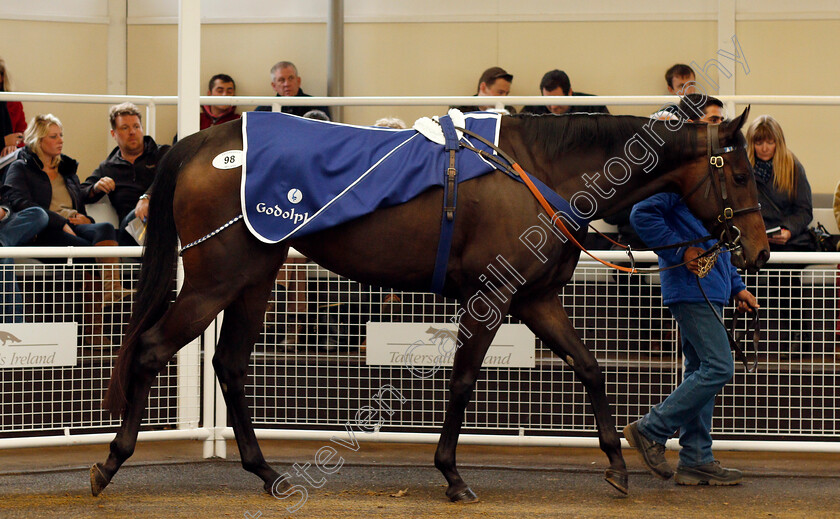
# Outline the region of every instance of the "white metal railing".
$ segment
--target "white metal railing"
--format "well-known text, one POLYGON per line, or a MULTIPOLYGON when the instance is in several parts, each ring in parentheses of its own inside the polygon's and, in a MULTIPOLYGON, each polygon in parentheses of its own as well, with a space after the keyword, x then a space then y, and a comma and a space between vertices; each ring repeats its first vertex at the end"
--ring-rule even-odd
MULTIPOLYGON (((502 109, 506 104, 549 105, 557 102, 556 96, 359 96, 337 97, 217 96, 199 96, 200 103, 208 105, 234 105, 238 106, 271 105, 273 111, 280 111, 283 106, 437 106, 479 106, 495 103, 496 109, 502 109)), ((86 104, 115 104, 129 102, 146 107, 146 135, 156 138, 157 106, 178 105, 178 96, 151 96, 8 92, 0 92, 0 101, 81 103, 86 104)), ((772 95, 718 95, 717 98, 726 103, 765 105, 840 106, 840 96, 772 95)), ((680 102, 680 97, 675 95, 659 96, 565 96, 562 103, 573 106, 597 104, 623 106, 643 105, 660 106, 680 102)))
MULTIPOLYGON (((177 418, 174 424, 179 430, 141 432, 140 439, 195 438, 205 440, 205 455, 224 455, 224 439, 230 437, 231 431, 226 427, 224 402, 213 376, 210 360, 220 320, 205 335, 204 361, 197 341, 177 358, 188 358, 186 374, 181 370, 175 375, 179 395, 175 404, 177 418), (199 375, 203 369, 204 379, 202 386, 199 375)), ((199 101, 204 104, 269 105, 276 111, 283 105, 372 106, 483 105, 494 101, 499 108, 505 104, 546 105, 556 103, 556 98, 539 96, 486 97, 464 96, 411 97, 407 96, 377 97, 310 97, 302 98, 267 96, 214 97, 202 96, 199 101)), ((515 423, 507 429, 478 424, 476 413, 468 417, 473 430, 494 429, 498 434, 468 432, 463 441, 477 443, 596 445, 584 398, 571 375, 561 371, 562 384, 578 388, 572 391, 571 405, 584 409, 582 414, 555 417, 561 421, 561 428, 537 429, 537 435, 525 434, 527 428, 515 423), (572 425, 563 429, 566 420, 572 425)), ((177 105, 177 96, 129 96, 0 92, 0 100, 7 101, 116 104, 128 101, 146 107, 147 134, 154 136, 157 106, 177 105)), ((90 429, 114 428, 113 421, 93 422, 81 427, 64 427, 64 432, 55 436, 21 436, 21 429, 13 429, 11 437, 0 425, 0 448, 26 446, 108 442, 114 433, 84 433, 90 429)), ((66 268, 73 268, 73 257, 141 256, 142 247, 120 248, 117 255, 113 248, 94 247, 64 248, 45 248, 18 247, 2 249, 4 257, 68 258, 66 268)), ((411 432, 381 431, 374 435, 360 435, 360 439, 378 439, 384 441, 433 441, 437 433, 424 432, 438 427, 434 413, 442 412, 446 384, 440 384, 424 405, 425 395, 414 403, 423 406, 432 403, 436 409, 430 419, 404 426, 411 432)), ((293 419, 285 421, 257 415, 254 419, 259 426, 280 426, 280 429, 260 429, 262 437, 301 437, 312 438, 335 433, 330 429, 342 425, 331 418, 323 422, 293 419)), ((735 439, 716 443, 719 448, 756 448, 766 450, 840 450, 839 432, 831 430, 828 438, 834 440, 813 442, 807 439, 777 442, 766 439, 768 432, 761 432, 749 441, 735 439)), ((777 96, 723 95, 717 97, 726 102, 774 105, 840 105, 840 96, 777 96)), ((563 98, 564 105, 663 105, 680 101, 678 96, 589 96, 563 98)), ((258 346, 262 351, 260 359, 287 362, 313 361, 316 369, 335 365, 336 357, 330 354, 281 353, 276 334, 258 346)), ((840 263, 840 253, 774 253, 771 263, 834 265, 840 263)), ((648 400, 630 410, 619 407, 616 414, 619 422, 638 415, 651 400, 668 393, 670 386, 666 383, 657 394, 638 395, 648 400)), ((611 273, 583 256, 578 271, 592 273, 592 279, 608 278, 611 273)), ((832 266, 810 271, 830 291, 834 285, 832 266)), ((679 371, 679 361, 675 355, 667 355, 664 362, 653 363, 670 369, 668 380, 673 384, 679 371)), ((451 303, 436 302, 434 319, 445 319, 453 314, 451 303)), ((625 253, 614 251, 596 251, 599 256, 609 261, 626 261, 625 253)), ((636 261, 654 261, 654 253, 636 253, 636 261)), ((660 308, 653 294, 648 293, 648 309, 660 308)), ((297 390, 308 383, 306 376, 291 386, 297 390)), ((606 356, 608 374, 614 369, 615 361, 606 356)), ((329 381, 316 380, 315 387, 329 388, 329 381)), ((358 365, 360 358, 358 353, 345 357, 358 365)), ((24 290, 39 288, 32 282, 24 281, 24 290)), ((97 360, 108 363, 114 357, 110 353, 97 360)), ((28 270, 50 270, 51 266, 35 266, 28 270)), ((774 367, 781 370, 785 364, 775 358, 774 367)), ((333 408, 327 412, 338 415, 347 410, 333 408)), ((476 406, 488 395, 476 395, 476 406)), ((409 299, 429 296, 400 294, 409 299)), ((835 311, 822 320, 837 319, 835 311)), ((281 323, 268 321, 266 330, 281 323)), ((647 332, 667 332, 648 327, 647 332)), ((607 351, 595 349, 599 358, 607 351)), ((404 380, 406 376, 397 374, 395 379, 404 380)), ((588 286, 585 278, 578 286, 588 286)), ((835 369, 833 357, 828 367, 835 369)), ((14 392, 3 398, 16 398, 14 392)), ((804 437, 809 438, 816 435, 807 432, 804 437)), ((290 387, 274 384, 283 390, 290 387)), ((497 397, 493 405, 502 403, 497 397)), ((744 389, 745 383, 735 386, 744 389)), ((816 364, 808 363, 808 370, 816 364)), ((559 405, 570 404, 564 400, 559 405)))
MULTIPOLYGON (((445 323, 458 311, 454 303, 426 294, 399 294, 403 301, 398 310, 385 311, 379 303, 389 292, 355 285, 343 279, 321 280, 315 266, 286 266, 311 270, 308 297, 318 297, 319 306, 347 306, 347 312, 332 310, 343 341, 336 352, 318 348, 328 341, 320 315, 316 330, 308 332, 309 347, 301 343, 292 351, 266 341, 258 344, 252 360, 250 394, 259 437, 278 439, 328 438, 369 399, 369 394, 388 382, 409 398, 399 414, 373 433, 358 436, 369 441, 436 442, 445 407, 447 370, 443 370, 431 380, 418 381, 403 367, 366 367, 360 346, 365 340, 362 326, 344 323, 361 306, 364 320, 445 323), (358 294, 362 303, 338 303, 347 292, 358 294), (261 405, 262 401, 273 402, 273 408, 261 405)), ((840 377, 840 340, 835 332, 839 315, 835 305, 840 253, 792 253, 776 256, 761 275, 746 275, 747 286, 758 295, 764 314, 765 336, 759 356, 761 371, 747 375, 739 365, 734 381, 723 390, 714 425, 717 448, 743 450, 796 450, 840 452, 840 429, 834 415, 840 412, 840 398, 832 397, 840 377), (801 305, 801 322, 784 324, 777 316, 792 302, 773 293, 780 288, 789 290, 798 286, 803 295, 794 303, 801 305), (796 330, 808 333, 811 351, 805 355, 786 351, 796 330), (772 265, 779 262, 811 265, 805 270, 781 270, 772 265), (796 412, 811 415, 808 419, 795 417, 796 412)), ((561 296, 578 332, 601 363, 619 427, 638 417, 667 396, 681 377, 681 360, 677 353, 675 324, 662 306, 656 277, 618 275, 593 261, 581 261, 573 280, 561 296)), ((485 369, 466 418, 464 442, 516 445, 599 445, 585 395, 568 367, 540 347, 536 369, 485 369)), ((594 251, 597 256, 613 261, 626 261, 626 254, 615 251, 594 251)), ((282 315, 269 312, 267 328, 289 325, 282 315)), ((653 253, 636 254, 637 261, 655 260, 653 253)), ((222 437, 233 438, 231 428, 224 428, 222 437)))
MULTIPOLYGON (((435 442, 447 396, 444 369, 431 388, 422 383, 419 390, 404 367, 366 367, 359 345, 364 343, 363 326, 341 322, 356 319, 421 322, 446 322, 458 311, 455 303, 427 294, 400 293, 401 303, 387 312, 380 303, 388 293, 333 276, 311 264, 288 264, 285 271, 306 271, 307 339, 298 344, 281 344, 288 318, 282 300, 274 296, 264 335, 253 353, 250 392, 260 438, 321 438, 342 425, 342 417, 364 405, 367 392, 389 382, 411 396, 400 417, 372 435, 360 435, 365 440, 435 442), (320 351, 335 338, 341 343, 335 350, 320 351), (337 378, 329 370, 337 369, 344 374, 337 378), (367 302, 352 301, 359 295, 367 302)), ((741 401, 757 394, 764 379, 740 373, 723 393, 720 416, 716 415, 715 430, 728 438, 715 444, 720 448, 840 451, 840 421, 824 416, 840 406, 833 398, 809 396, 840 383, 840 364, 834 356, 838 343, 834 330, 838 315, 835 304, 840 253, 775 253, 764 274, 775 286, 788 276, 800 276, 810 299, 802 300, 819 354, 805 359, 789 359, 769 351, 762 354, 763 378, 776 374, 788 381, 775 384, 782 394, 771 407, 748 411, 786 417, 794 399, 802 399, 802 409, 829 424, 824 427, 813 419, 750 427, 739 423, 745 410, 741 401), (772 264, 778 263, 812 265, 801 271, 778 271, 772 264), (778 444, 781 435, 791 439, 778 444)), ((607 268, 590 261, 581 261, 575 277, 562 296, 579 332, 603 364, 618 423, 625 423, 665 396, 679 379, 680 361, 676 351, 673 321, 664 314, 654 279, 635 277, 639 284, 627 287, 607 268), (628 372, 639 379, 635 384, 623 381, 628 372)), ((585 395, 571 372, 543 349, 537 369, 486 369, 467 417, 465 442, 523 445, 597 445, 585 395)), ((31 371, 27 377, 58 378, 75 387, 95 386, 82 402, 83 416, 73 415, 67 423, 55 418, 48 429, 61 428, 64 432, 48 437, 40 426, 28 427, 29 411, 3 415, 12 406, 28 408, 27 398, 48 398, 14 389, 22 369, 0 369, 0 384, 6 385, 0 401, 0 448, 108 442, 114 434, 99 432, 119 423, 96 408, 104 392, 103 382, 117 349, 89 350, 82 346, 84 352, 79 361, 102 369, 31 371)), ((205 337, 204 347, 180 352, 177 366, 162 377, 164 387, 175 388, 151 405, 164 421, 152 421, 152 425, 176 426, 178 430, 141 432, 141 440, 196 438, 205 441, 205 455, 225 456, 224 440, 232 435, 225 422, 226 409, 210 365, 220 319, 205 337)), ((48 248, 20 247, 1 249, 9 257, 68 257, 67 264, 26 265, 18 280, 27 301, 47 297, 54 288, 27 277, 37 271, 81 279, 79 272, 92 266, 73 263, 70 257, 116 255, 114 248, 48 248)), ((67 315, 57 311, 42 315, 50 306, 27 304, 26 320, 46 321, 67 315)), ((787 330, 769 320, 769 349, 781 349, 787 330)), ((611 261, 627 260, 623 252, 595 250, 595 255, 611 261)), ((110 319, 128 321, 128 308, 110 315, 110 319)), ((637 261, 654 260, 653 253, 637 253, 637 261)), ((760 282, 757 276, 747 276, 748 287, 760 282)), ((137 264, 123 264, 123 268, 136 274, 137 264)), ((764 306, 770 312, 780 311, 776 302, 764 306)), ((141 247, 123 250, 135 257, 141 247)), ((760 416, 751 419, 755 425, 768 419, 760 416)))

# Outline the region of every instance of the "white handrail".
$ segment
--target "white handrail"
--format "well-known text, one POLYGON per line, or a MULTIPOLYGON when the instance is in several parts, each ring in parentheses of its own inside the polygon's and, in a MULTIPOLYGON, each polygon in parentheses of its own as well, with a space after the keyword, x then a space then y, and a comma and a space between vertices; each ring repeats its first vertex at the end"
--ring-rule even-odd
MULTIPOLYGON (((144 247, 138 246, 126 246, 106 247, 100 246, 78 247, 70 246, 48 247, 4 247, 0 248, 0 257, 9 258, 67 258, 90 257, 142 257, 144 247)), ((772 252, 769 264, 779 263, 792 264, 840 264, 840 252, 772 252)), ((627 253, 617 250, 590 250, 592 254, 604 260, 612 262, 625 262, 629 261, 627 253)), ((632 254, 636 262, 655 262, 657 258, 655 253, 646 251, 637 251, 632 254)), ((588 266, 600 264, 592 260, 583 253, 579 264, 588 266)), ((292 248, 289 253, 290 257, 303 257, 299 252, 292 248)))
MULTIPOLYGON (((87 246, 83 247, 69 246, 37 247, 33 246, 25 246, 21 247, 0 247, 0 258, 69 258, 88 257, 92 258, 99 257, 139 257, 143 255, 144 247, 140 246, 87 246)), ((305 257, 294 249, 289 248, 289 257, 305 257)))
MULTIPOLYGON (((282 105, 293 106, 389 106, 464 105, 475 106, 491 104, 527 105, 549 105, 557 103, 557 97, 553 96, 371 96, 325 97, 231 96, 199 96, 200 103, 210 105, 270 105, 282 99, 282 105)), ((133 96, 16 92, 0 92, 0 101, 49 102, 104 104, 117 104, 128 101, 137 104, 177 105, 178 96, 133 96)), ((721 95, 716 97, 722 101, 743 104, 770 105, 802 105, 829 106, 840 105, 840 96, 774 95, 721 95)), ((679 102, 680 97, 672 95, 652 96, 567 96, 562 99, 564 105, 663 105, 679 102)))

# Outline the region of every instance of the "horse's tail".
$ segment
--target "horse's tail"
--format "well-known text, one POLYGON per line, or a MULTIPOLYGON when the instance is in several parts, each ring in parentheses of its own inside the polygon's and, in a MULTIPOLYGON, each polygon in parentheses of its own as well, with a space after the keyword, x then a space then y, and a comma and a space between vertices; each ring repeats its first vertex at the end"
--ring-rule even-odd
POLYGON ((116 416, 122 414, 127 404, 127 382, 141 335, 160 319, 168 308, 175 281, 174 275, 178 259, 177 238, 173 207, 174 193, 179 173, 183 165, 194 155, 196 147, 204 140, 200 138, 186 138, 168 152, 161 159, 153 185, 147 224, 145 247, 135 300, 130 318, 111 376, 103 406, 116 416))

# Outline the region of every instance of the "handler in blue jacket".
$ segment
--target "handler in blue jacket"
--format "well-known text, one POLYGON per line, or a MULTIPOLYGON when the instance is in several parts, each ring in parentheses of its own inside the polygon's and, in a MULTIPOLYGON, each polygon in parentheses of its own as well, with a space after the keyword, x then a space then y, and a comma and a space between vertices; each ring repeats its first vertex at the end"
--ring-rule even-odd
MULTIPOLYGON (((675 473, 665 459, 665 442, 679 429, 681 447, 675 481, 682 485, 734 485, 740 482, 742 475, 739 470, 723 468, 713 457, 710 431, 716 395, 734 375, 734 364, 726 331, 706 302, 696 282, 699 266, 695 258, 714 245, 714 240, 700 243, 704 248, 693 246, 658 251, 660 268, 691 261, 686 265, 660 273, 662 297, 679 326, 685 365, 684 381, 664 400, 643 417, 625 427, 624 434, 630 445, 638 450, 648 468, 658 477, 668 479, 675 473)), ((660 193, 635 205, 631 213, 631 223, 649 248, 693 240, 709 234, 704 227, 674 193, 660 193)), ((722 252, 709 273, 700 281, 706 294, 718 313, 722 316, 723 308, 733 297, 737 302, 739 312, 758 307, 756 299, 746 288, 736 269, 731 265, 729 252, 722 252)))

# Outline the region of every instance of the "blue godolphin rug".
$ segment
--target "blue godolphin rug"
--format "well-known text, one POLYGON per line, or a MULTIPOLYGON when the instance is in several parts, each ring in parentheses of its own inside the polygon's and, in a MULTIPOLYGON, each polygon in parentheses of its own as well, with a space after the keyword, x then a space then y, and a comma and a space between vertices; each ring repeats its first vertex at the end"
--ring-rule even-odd
MULTIPOLYGON (((442 145, 428 139, 415 129, 399 130, 375 127, 362 127, 302 118, 288 114, 267 112, 248 112, 243 115, 244 164, 242 168, 241 198, 246 225, 259 240, 271 243, 320 231, 370 213, 377 209, 405 203, 433 186, 443 186, 449 158, 442 145)), ((466 128, 498 145, 500 114, 479 112, 464 114, 466 128)), ((493 171, 495 166, 472 151, 461 150, 458 154, 458 181, 464 181, 493 171)), ((493 153, 487 146, 465 136, 472 146, 493 153)))

